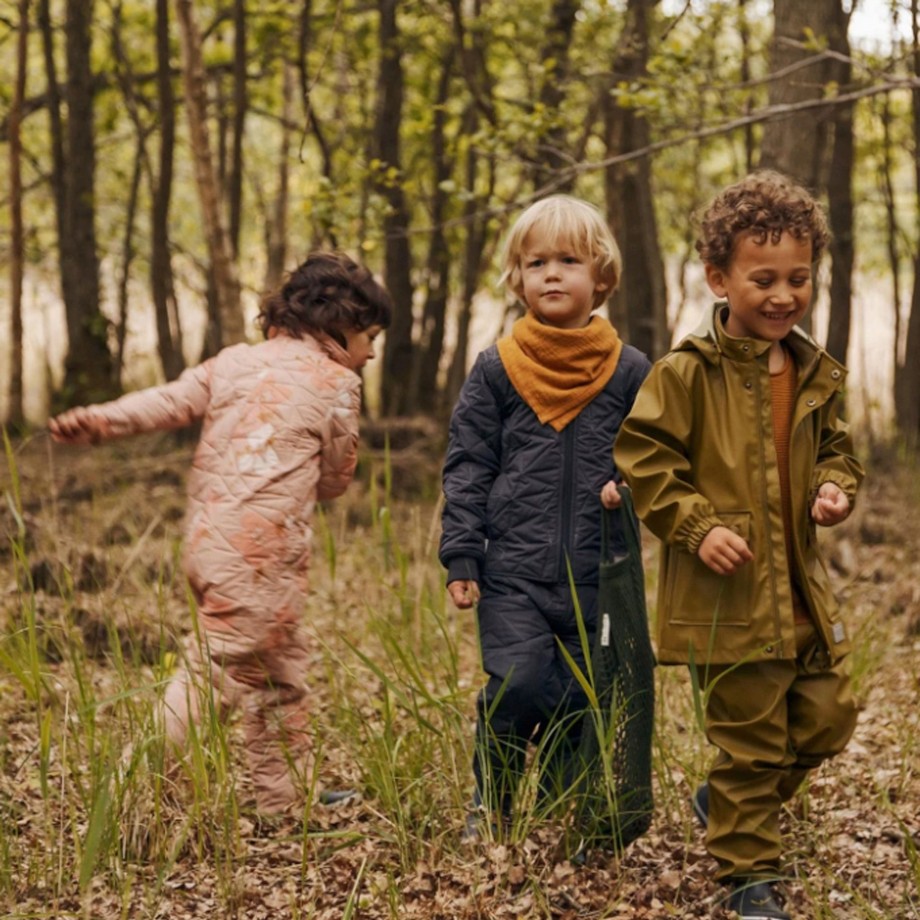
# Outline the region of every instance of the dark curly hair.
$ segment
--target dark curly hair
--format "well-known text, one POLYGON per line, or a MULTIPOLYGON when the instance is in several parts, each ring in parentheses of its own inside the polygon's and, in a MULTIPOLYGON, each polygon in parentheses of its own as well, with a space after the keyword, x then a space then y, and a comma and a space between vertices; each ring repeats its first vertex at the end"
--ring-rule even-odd
POLYGON ((283 330, 293 337, 301 338, 304 333, 324 333, 345 346, 344 330, 363 330, 375 325, 385 328, 390 324, 393 307, 389 293, 374 278, 370 271, 340 251, 312 252, 302 264, 290 273, 280 288, 264 297, 257 319, 266 338, 271 328, 283 330))
POLYGON ((700 231, 695 245, 703 261, 723 271, 729 270, 737 239, 744 234, 750 234, 759 245, 769 238, 775 245, 785 231, 801 242, 810 241, 812 245, 812 261, 817 262, 829 240, 827 220, 821 206, 808 191, 783 174, 772 170, 759 170, 719 192, 699 219, 700 231))

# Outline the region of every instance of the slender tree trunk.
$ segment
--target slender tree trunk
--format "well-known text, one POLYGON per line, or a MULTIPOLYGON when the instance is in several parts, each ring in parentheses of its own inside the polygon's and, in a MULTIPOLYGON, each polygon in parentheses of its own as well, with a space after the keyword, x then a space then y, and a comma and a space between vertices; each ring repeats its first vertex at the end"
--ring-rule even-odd
POLYGON ((173 164, 175 145, 175 96, 171 74, 169 36, 169 0, 156 0, 157 107, 160 138, 157 177, 151 176, 151 245, 150 268, 151 291, 155 309, 158 351, 166 380, 174 380, 185 368, 182 332, 175 291, 169 240, 169 216, 173 177, 173 164))
MULTIPOLYGON (((469 356, 469 334, 474 296, 479 288, 487 236, 486 221, 478 215, 483 201, 477 195, 481 158, 474 145, 469 145, 466 154, 465 183, 466 198, 463 224, 466 234, 464 244, 461 304, 458 318, 457 339, 448 374, 444 405, 451 406, 456 400, 466 376, 469 356)), ((464 133, 471 137, 479 129, 481 106, 471 106, 465 118, 464 133)), ((494 185, 494 176, 490 176, 489 186, 494 185)))
POLYGON ((15 428, 22 428, 24 421, 23 390, 23 332, 22 309, 24 266, 24 250, 23 195, 21 171, 22 147, 20 129, 22 110, 26 87, 29 22, 29 0, 19 0, 16 51, 16 72, 8 118, 10 226, 10 250, 9 254, 11 326, 8 346, 10 351, 7 422, 15 428))
POLYGON ((486 56, 488 49, 483 41, 479 40, 477 36, 471 36, 466 21, 464 6, 470 6, 470 20, 475 23, 480 21, 482 4, 482 0, 472 0, 468 5, 461 0, 448 0, 454 21, 456 44, 460 52, 460 61, 461 69, 478 113, 491 125, 497 125, 497 116, 493 90, 493 80, 488 69, 486 56))
MULTIPOLYGON (((834 111, 832 160, 828 175, 828 195, 831 238, 829 249, 832 262, 830 289, 830 313, 826 347, 832 356, 846 363, 851 329, 852 279, 854 260, 854 212, 852 182, 855 155, 853 127, 853 106, 839 104, 834 111)), ((850 48, 847 36, 849 17, 838 1, 835 11, 835 21, 830 37, 831 48, 844 57, 836 66, 836 81, 839 88, 849 87, 852 79, 852 67, 848 62, 850 48)))
MULTIPOLYGON (((667 296, 663 260, 660 250, 652 189, 651 162, 644 157, 624 164, 608 167, 605 172, 606 197, 609 220, 614 229, 623 257, 624 271, 619 290, 613 300, 613 321, 623 336, 652 358, 662 355, 670 345, 667 317, 667 296)), ((629 0, 624 34, 612 68, 615 80, 635 80, 647 75, 650 17, 658 0, 629 0)), ((650 142, 650 130, 646 118, 634 109, 619 106, 615 98, 608 93, 605 105, 605 131, 608 154, 615 155, 646 147, 650 142)))
MULTIPOLYGON (((463 211, 464 243, 460 307, 457 319, 456 343, 449 367, 442 405, 445 410, 453 405, 466 378, 469 353, 469 332, 471 323, 473 300, 480 284, 487 238, 487 223, 480 215, 481 208, 491 197, 495 179, 494 160, 483 157, 474 144, 469 143, 466 148, 464 172, 465 201, 463 211), (481 189, 481 168, 484 163, 488 170, 487 193, 481 189)), ((471 37, 462 0, 448 0, 454 21, 455 45, 458 50, 460 70, 471 96, 471 102, 464 115, 462 135, 471 139, 481 128, 483 120, 491 126, 497 126, 497 115, 493 89, 494 82, 487 65, 487 43, 471 37)), ((482 0, 473 0, 467 6, 471 23, 478 25, 482 15, 482 0)))
POLYGON ((91 0, 68 0, 66 7, 66 43, 67 77, 65 92, 67 108, 65 178, 65 231, 70 240, 72 261, 62 269, 68 330, 68 344, 62 397, 67 404, 75 398, 91 402, 109 398, 119 390, 113 383, 112 359, 107 340, 108 322, 100 311, 99 265, 95 238, 95 150, 91 46, 93 7, 91 0))
POLYGON ((234 36, 233 71, 233 113, 231 158, 228 187, 229 209, 229 233, 234 258, 237 259, 240 251, 240 236, 243 194, 243 144, 246 114, 248 106, 246 59, 247 50, 245 0, 234 0, 233 7, 234 36))
MULTIPOLYGON (((770 105, 790 104, 822 96, 830 71, 826 60, 804 63, 816 56, 813 50, 799 46, 811 33, 826 40, 833 29, 835 9, 841 0, 815 0, 807 4, 798 0, 774 0, 774 34, 770 49, 770 68, 772 73, 784 75, 775 78, 769 83, 768 98, 770 105)), ((829 111, 810 117, 793 116, 768 122, 764 125, 759 166, 778 170, 793 177, 810 189, 816 191, 824 187, 824 162, 831 125, 829 111)))
MULTIPOLYGON (((566 85, 569 75, 570 49, 577 15, 581 4, 576 0, 554 0, 552 5, 546 43, 542 51, 541 58, 544 70, 544 79, 540 94, 540 101, 547 115, 558 120, 553 122, 541 140, 541 145, 536 155, 537 165, 535 176, 536 185, 541 186, 552 180, 560 171, 573 164, 560 111, 566 95, 566 85)), ((556 186, 561 191, 570 191, 574 183, 574 177, 556 186)))
POLYGON ((304 108, 306 126, 305 130, 311 131, 319 148, 323 165, 323 175, 331 180, 333 175, 332 154, 321 125, 315 117, 310 96, 310 79, 307 63, 307 54, 312 42, 312 30, 311 26, 312 6, 311 0, 304 0, 299 19, 298 42, 298 68, 301 100, 304 108))
MULTIPOLYGON (((738 29, 741 46, 740 77, 742 84, 746 85, 751 81, 750 52, 751 32, 747 9, 748 0, 738 0, 738 29)), ((753 170, 755 145, 754 134, 754 126, 750 124, 744 128, 745 167, 748 173, 753 170)), ((744 113, 749 116, 753 106, 753 100, 749 94, 744 105, 744 113)))
MULTIPOLYGON (((142 173, 146 173, 150 189, 152 206, 151 223, 150 277, 157 332, 157 348, 166 380, 176 379, 185 366, 169 249, 168 225, 175 133, 175 105, 170 66, 168 0, 156 0, 157 110, 160 133, 158 180, 147 151, 146 140, 153 129, 144 124, 145 101, 139 99, 136 89, 137 77, 132 70, 130 54, 126 53, 121 36, 122 0, 113 5, 112 52, 119 84, 138 138, 138 155, 142 173)), ((120 379, 127 303, 120 300, 115 376, 120 379)), ((133 214, 137 206, 138 189, 132 191, 131 222, 129 226, 129 237, 134 233, 133 214)))
MULTIPOLYGON (((771 106, 788 105, 822 96, 831 78, 830 65, 824 60, 810 60, 817 55, 811 48, 801 47, 811 35, 826 40, 833 31, 835 12, 841 0, 814 0, 808 4, 795 0, 774 0, 774 33, 770 49, 770 70, 775 76, 768 85, 768 101, 771 106)), ((793 116, 767 122, 763 129, 759 167, 777 170, 792 177, 816 194, 825 188, 827 154, 832 128, 832 109, 825 109, 810 117, 793 116)), ((801 322, 806 331, 811 329, 812 317, 810 312, 801 322)))
POLYGON ((240 287, 230 242, 220 209, 220 195, 212 157, 207 120, 206 86, 199 31, 194 18, 192 0, 176 0, 175 4, 183 54, 183 74, 189 130, 196 180, 209 256, 215 302, 215 313, 220 325, 218 338, 221 345, 239 342, 245 338, 243 315, 240 299, 240 287))
POLYGON ((431 146, 433 173, 433 185, 430 218, 433 229, 430 238, 426 272, 427 280, 427 294, 422 316, 421 331, 414 355, 413 376, 409 397, 413 402, 410 412, 433 413, 438 406, 437 377, 443 346, 451 260, 449 247, 443 227, 447 204, 447 195, 442 186, 451 176, 452 162, 446 151, 446 109, 454 67, 454 48, 445 56, 434 104, 434 115, 431 134, 431 146))
POLYGON ((118 0, 112 5, 111 46, 116 75, 129 116, 135 129, 137 146, 129 194, 122 246, 122 263, 116 289, 117 317, 115 324, 115 351, 113 361, 113 383, 119 384, 123 370, 128 326, 130 271, 134 256, 134 236, 141 181, 144 172, 152 182, 152 171, 146 145, 150 129, 145 125, 136 91, 136 77, 132 70, 130 56, 126 53, 122 39, 123 0, 118 0))
POLYGON ((901 304, 902 298, 901 283, 901 260, 898 240, 901 234, 896 208, 893 177, 893 143, 891 135, 892 116, 889 95, 885 94, 881 99, 882 151, 882 166, 879 176, 880 191, 885 204, 886 226, 886 247, 892 280, 892 288, 894 343, 892 359, 894 386, 895 418, 900 419, 903 412, 904 389, 903 369, 901 358, 902 334, 901 304))
POLYGON ((382 409, 385 416, 399 415, 406 411, 409 402, 408 383, 412 360, 413 291, 411 280, 411 256, 408 232, 410 220, 402 182, 400 142, 404 85, 400 53, 400 36, 397 19, 398 0, 379 0, 380 23, 379 27, 380 57, 375 144, 378 159, 380 163, 377 186, 388 207, 384 222, 385 244, 385 280, 394 303, 394 316, 386 335, 383 360, 382 409))
MULTIPOLYGON (((902 379, 902 396, 898 421, 900 432, 911 449, 915 449, 920 441, 920 363, 915 356, 920 355, 920 243, 915 243, 913 262, 913 284, 910 313, 908 323, 902 379)), ((920 158, 917 154, 920 149, 920 89, 914 88, 912 92, 912 123, 914 138, 915 219, 918 232, 920 232, 920 158)), ((912 34, 911 62, 914 76, 920 78, 920 1, 911 0, 910 7, 912 34)))
POLYGON ((266 290, 272 290, 279 284, 283 274, 287 257, 287 228, 291 141, 290 125, 293 105, 293 76, 291 66, 285 61, 282 65, 282 98, 281 139, 278 157, 278 182, 277 191, 271 207, 271 213, 266 223, 266 247, 267 251, 265 285, 266 290))
POLYGON ((122 245, 122 262, 117 291, 118 319, 116 326, 116 351, 112 370, 117 382, 123 371, 129 312, 129 296, 130 272, 135 253, 134 242, 134 233, 140 186, 146 153, 144 135, 139 133, 137 141, 138 145, 133 168, 126 213, 124 235, 122 245))

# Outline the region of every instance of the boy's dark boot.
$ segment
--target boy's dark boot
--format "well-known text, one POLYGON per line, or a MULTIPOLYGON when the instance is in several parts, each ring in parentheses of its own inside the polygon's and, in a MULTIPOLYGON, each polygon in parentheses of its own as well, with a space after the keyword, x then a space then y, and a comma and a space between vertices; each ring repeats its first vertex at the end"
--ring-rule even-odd
MULTIPOLYGON (((485 831, 487 823, 493 841, 499 833, 499 824, 495 817, 485 808, 481 795, 477 789, 474 794, 470 807, 465 819, 464 827, 460 835, 460 844, 477 844, 487 837, 485 831)), ((500 811, 502 828, 506 832, 510 824, 510 811, 500 811)))
POLYGON ((766 881, 754 879, 736 879, 731 881, 733 888, 728 900, 728 908, 735 912, 739 920, 791 920, 791 916, 780 907, 775 897, 772 885, 766 881))
POLYGON ((696 789, 691 799, 691 802, 694 814, 704 829, 708 828, 709 796, 709 788, 706 782, 696 789))
POLYGON ((330 790, 321 790, 317 797, 317 801, 324 806, 333 806, 356 799, 359 794, 357 790, 353 789, 330 790))

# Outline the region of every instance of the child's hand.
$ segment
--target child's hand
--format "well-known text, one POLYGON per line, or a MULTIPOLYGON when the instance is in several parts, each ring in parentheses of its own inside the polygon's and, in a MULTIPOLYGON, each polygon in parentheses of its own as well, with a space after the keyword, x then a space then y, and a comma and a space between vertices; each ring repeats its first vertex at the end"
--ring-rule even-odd
POLYGON ((742 566, 753 559, 753 555, 746 541, 727 527, 719 525, 713 528, 703 540, 698 550, 699 557, 709 568, 721 575, 730 575, 742 566))
POLYGON ((473 580, 461 579, 450 582, 447 586, 447 589, 455 606, 460 609, 467 609, 472 607, 477 604, 480 598, 480 592, 478 583, 473 580))
POLYGON ((620 506, 622 502, 622 497, 619 492, 616 484, 613 480, 609 480, 603 487, 600 494, 600 500, 604 508, 608 510, 612 510, 620 506))
POLYGON ((850 504, 846 495, 835 483, 825 482, 819 489, 811 510, 811 515, 816 524, 823 526, 832 526, 841 522, 850 514, 850 504))
POLYGON ((89 444, 96 443, 106 435, 106 424, 95 417, 84 407, 78 407, 67 411, 48 421, 48 429, 53 439, 59 443, 82 444, 89 444))

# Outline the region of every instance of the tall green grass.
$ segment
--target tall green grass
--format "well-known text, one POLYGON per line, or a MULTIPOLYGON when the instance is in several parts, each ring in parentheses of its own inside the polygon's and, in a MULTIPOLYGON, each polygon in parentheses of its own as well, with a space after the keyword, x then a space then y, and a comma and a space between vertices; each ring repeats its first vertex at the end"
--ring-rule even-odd
MULTIPOLYGON (((449 608, 436 552, 440 508, 395 500, 388 462, 370 473, 366 486, 316 516, 312 584, 306 615, 316 640, 314 755, 304 786, 306 807, 301 821, 269 822, 254 812, 236 721, 223 718, 206 687, 197 688, 204 719, 190 734, 182 760, 168 756, 158 715, 159 700, 175 667, 180 636, 194 625, 195 611, 178 572, 177 530, 154 523, 161 510, 143 505, 140 486, 110 484, 72 511, 56 505, 31 516, 23 510, 23 483, 14 449, 5 438, 4 500, 11 525, 9 560, 18 591, 5 602, 0 639, 0 705, 7 721, 0 729, 0 906, 11 916, 93 917, 101 896, 124 917, 154 917, 182 904, 180 886, 206 876, 217 916, 246 917, 254 895, 247 873, 293 850, 276 871, 290 888, 278 895, 279 916, 310 917, 324 892, 323 871, 348 866, 336 906, 342 917, 407 915, 406 881, 421 865, 470 875, 471 902, 488 915, 491 887, 475 887, 493 846, 487 826, 484 847, 472 855, 458 840, 472 797, 474 701, 481 679, 473 614, 449 608), (126 521, 132 542, 109 550, 115 576, 89 597, 74 585, 77 538, 98 546, 113 518, 126 521), (322 787, 335 783, 355 785, 364 803, 345 806, 342 820, 315 804, 322 787), (85 609, 103 624, 105 656, 92 653, 80 631, 85 609), (38 591, 30 573, 41 558, 61 563, 56 587, 38 591)), ((668 852, 654 853, 653 865, 689 868, 700 858, 701 840, 686 799, 706 771, 711 754, 698 727, 699 698, 685 669, 659 668, 656 676, 655 837, 668 852)), ((898 820, 898 798, 916 791, 914 729, 907 720, 897 731, 903 755, 895 775, 871 793, 888 822, 903 828, 905 861, 914 885, 893 913, 891 893, 850 884, 847 872, 828 858, 835 845, 821 825, 791 816, 790 857, 804 868, 797 883, 805 887, 817 917, 899 918, 916 909, 920 874, 916 843, 898 820)), ((558 916, 559 906, 546 893, 553 862, 579 852, 581 831, 568 802, 539 799, 539 761, 551 756, 559 738, 550 731, 528 760, 513 822, 496 830, 496 842, 516 853, 524 875, 495 889, 501 898, 529 897, 531 917, 558 916), (536 853, 534 840, 556 844, 553 854, 536 853)), ((863 626, 854 665, 857 680, 867 685, 884 660, 886 635, 881 625, 863 626)), ((607 882, 612 905, 622 886, 654 883, 626 860, 607 882)), ((662 906, 663 915, 681 915, 678 901, 662 906)), ((646 570, 653 603, 655 565, 646 570)))

